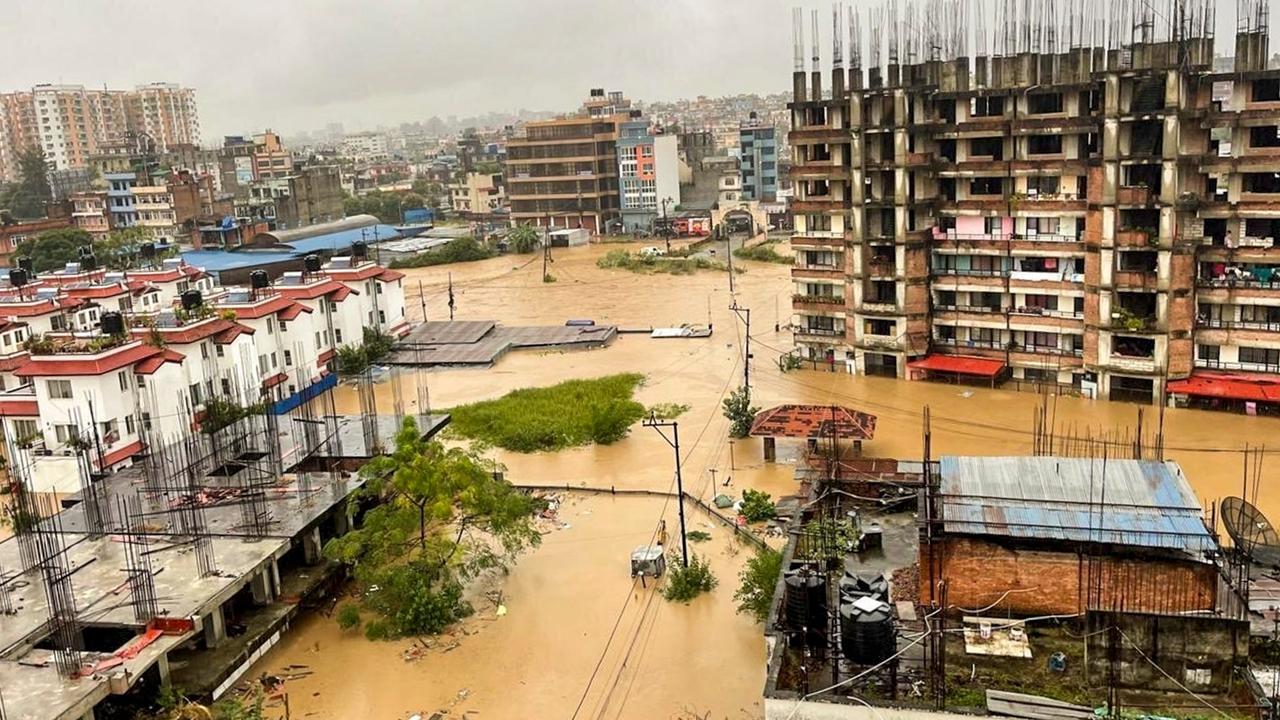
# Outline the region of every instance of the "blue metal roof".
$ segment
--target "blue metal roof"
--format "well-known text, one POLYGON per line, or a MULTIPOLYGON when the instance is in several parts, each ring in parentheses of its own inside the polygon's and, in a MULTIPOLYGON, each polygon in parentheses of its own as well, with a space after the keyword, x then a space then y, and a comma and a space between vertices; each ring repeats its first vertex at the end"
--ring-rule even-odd
POLYGON ((345 252, 355 242, 363 240, 369 243, 399 238, 400 234, 390 225, 382 223, 368 227, 343 230, 280 244, 294 248, 295 254, 307 254, 323 251, 335 254, 345 252))
POLYGON ((194 250, 181 253, 181 257, 188 264, 214 273, 290 261, 297 259, 297 253, 286 251, 236 251, 214 250, 194 250))
POLYGON ((940 460, 940 493, 944 530, 955 533, 1102 543, 1180 550, 1197 557, 1217 546, 1202 520, 1202 509, 1177 463, 1139 460, 1108 460, 1104 467, 1101 459, 1027 456, 1009 457, 944 457, 940 460))

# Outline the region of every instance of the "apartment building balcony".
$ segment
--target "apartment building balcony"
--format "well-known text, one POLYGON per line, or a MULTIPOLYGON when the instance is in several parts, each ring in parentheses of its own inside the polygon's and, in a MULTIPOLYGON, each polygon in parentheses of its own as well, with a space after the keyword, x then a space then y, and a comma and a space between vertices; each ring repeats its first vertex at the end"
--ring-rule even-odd
POLYGON ((896 316, 904 314, 903 307, 895 301, 864 300, 864 301, 854 309, 854 313, 861 314, 885 316, 891 315, 896 316))
POLYGON ((1005 328, 1005 312, 1003 308, 983 306, 935 305, 933 307, 933 319, 937 324, 978 327, 1005 328))
POLYGON ((1267 281, 1230 276, 1212 278, 1200 277, 1196 278, 1197 300, 1201 302, 1224 304, 1236 304, 1235 301, 1255 299, 1280 299, 1280 279, 1267 281))
POLYGON ((838 280, 844 280, 844 270, 842 265, 830 264, 799 264, 792 267, 791 277, 795 279, 838 280))
POLYGON ((906 154, 905 162, 905 166, 914 168, 925 167, 932 165, 934 157, 933 152, 910 152, 906 154))
POLYGON ((1280 340, 1280 323, 1237 321, 1202 318, 1196 320, 1195 340, 1196 344, 1216 345, 1220 346, 1243 345, 1247 346, 1257 343, 1275 343, 1280 340))
POLYGON ((794 213, 807 213, 840 212, 848 208, 842 197, 828 196, 807 197, 803 199, 793 199, 789 205, 790 210, 794 213))
POLYGON ((1047 193, 1023 194, 1019 193, 1012 196, 1009 204, 1015 216, 1038 216, 1048 213, 1085 213, 1089 206, 1086 199, 1073 193, 1047 193))
POLYGON ((879 280, 893 280, 897 278, 898 272, 896 261, 892 258, 872 257, 863 264, 862 276, 870 279, 879 280))
POLYGON ((851 139, 851 131, 847 129, 823 126, 805 127, 793 128, 788 134, 788 141, 792 145, 839 143, 848 143, 851 139))
POLYGON ((1195 368, 1240 372, 1274 374, 1280 374, 1280 365, 1264 363, 1248 363, 1234 362, 1197 358, 1194 362, 1195 368))
POLYGON ((1008 325, 1012 330, 1035 331, 1041 331, 1054 330, 1059 331, 1072 330, 1083 331, 1084 325, 1084 316, 1082 312, 1059 310, 1052 310, 1030 307, 1011 308, 1008 314, 1008 325))
MULTIPOLYGON (((844 235, 843 231, 827 230, 806 230, 804 231, 793 231, 791 235, 791 245, 795 248, 805 247, 828 248, 844 248, 844 235)), ((791 207, 794 211, 794 202, 791 207)))
POLYGON ((803 323, 792 328, 795 341, 800 342, 834 345, 844 344, 845 339, 845 331, 843 327, 831 329, 807 326, 803 323))
POLYGON ((1081 254, 1085 252, 1085 244, 1082 238, 1056 234, 967 234, 935 229, 932 234, 932 246, 935 250, 956 252, 976 250, 996 254, 1027 252, 1064 251, 1081 254))
POLYGON ((1116 247, 1135 248, 1152 248, 1158 246, 1158 232, 1151 229, 1138 229, 1123 229, 1115 232, 1113 242, 1116 247))
POLYGON ((838 316, 843 317, 846 309, 845 304, 845 298, 841 296, 812 295, 797 293, 792 295, 792 305, 793 309, 810 313, 820 313, 824 316, 838 316))
POLYGON ((898 351, 905 350, 906 346, 904 338, 896 336, 878 335, 872 335, 864 333, 854 344, 857 348, 869 350, 881 350, 898 351))
POLYGON ((830 161, 816 161, 800 164, 794 164, 790 166, 790 177, 794 180, 811 179, 809 180, 838 179, 845 178, 849 172, 849 167, 830 161))
POLYGON ((1156 270, 1115 270, 1112 274, 1112 287, 1118 290, 1127 291, 1139 291, 1154 292, 1160 289, 1159 277, 1156 270))
POLYGON ((1150 375, 1160 372, 1159 365, 1154 357, 1149 357, 1119 354, 1113 352, 1104 359, 1100 359, 1099 364, 1107 369, 1120 372, 1150 375))
POLYGON ((1153 193, 1151 189, 1144 185, 1136 186, 1122 186, 1117 189, 1116 196, 1116 201, 1118 205, 1132 206, 1149 206, 1157 196, 1153 193))
POLYGON ((1002 196, 996 197, 970 197, 958 199, 941 199, 938 206, 943 213, 957 214, 968 211, 991 216, 1007 214, 1009 210, 1009 202, 1002 196))
POLYGON ((1100 130, 1100 124, 1097 118, 1088 114, 1071 116, 1029 117, 1019 117, 1009 121, 1013 135, 1036 134, 1075 134, 1086 133, 1100 130))
POLYGON ((1238 247, 1229 248, 1224 245, 1213 244, 1213 238, 1203 237, 1197 244, 1197 259, 1204 262, 1241 263, 1253 262, 1275 264, 1280 264, 1280 246, 1272 244, 1273 238, 1256 237, 1244 237, 1240 238, 1238 247))
POLYGON ((1256 172, 1275 172, 1280 171, 1280 154, 1275 153, 1276 148, 1248 148, 1245 152, 1250 153, 1238 156, 1223 157, 1214 152, 1202 157, 1198 171, 1208 173, 1256 172))

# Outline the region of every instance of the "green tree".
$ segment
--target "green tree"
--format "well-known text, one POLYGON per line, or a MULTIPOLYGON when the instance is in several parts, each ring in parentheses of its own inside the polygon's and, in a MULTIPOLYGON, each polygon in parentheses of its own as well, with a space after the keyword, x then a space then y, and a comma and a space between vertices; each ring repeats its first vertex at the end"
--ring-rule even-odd
POLYGON ((509 247, 513 252, 522 254, 534 252, 541 243, 541 232, 531 225, 523 224, 512 229, 508 236, 509 247))
MULTIPOLYGON (((135 267, 141 246, 151 240, 147 230, 137 226, 113 230, 104 238, 93 243, 95 257, 100 265, 115 270, 125 270, 135 267)), ((176 252, 176 248, 170 246, 163 253, 167 254, 176 252)))
POLYGON ((365 514, 360 527, 326 544, 325 555, 349 566, 362 591, 362 606, 379 617, 365 626, 367 637, 388 637, 437 632, 472 611, 462 595, 463 583, 485 569, 504 568, 516 555, 540 543, 541 536, 531 522, 537 503, 497 476, 495 466, 468 450, 423 439, 413 417, 406 417, 390 454, 375 458, 361 470, 367 485, 352 502, 359 506, 372 497, 383 501, 365 514))
POLYGON ((670 601, 687 603, 702 593, 711 591, 719 584, 710 567, 709 561, 695 553, 690 553, 688 567, 683 566, 679 557, 673 550, 668 559, 668 577, 662 592, 665 598, 670 601))
POLYGON ((42 218, 46 216, 48 203, 52 201, 52 190, 48 181, 48 169, 43 152, 40 147, 34 145, 26 149, 19 151, 17 156, 18 182, 11 184, 0 191, 0 209, 7 209, 16 217, 24 219, 42 218))
POLYGON ((64 267, 66 263, 75 262, 80 256, 80 249, 92 245, 92 237, 87 231, 77 228, 62 228, 42 232, 34 237, 20 242, 15 249, 15 255, 19 257, 31 257, 35 272, 46 272, 64 267))
POLYGON ((758 491, 748 488, 743 491, 743 499, 740 511, 743 517, 749 522, 758 522, 772 519, 776 517, 776 508, 769 493, 758 491))
POLYGON ((748 436, 755 415, 759 412, 759 408, 751 405, 750 388, 743 386, 731 393, 723 402, 723 415, 730 420, 730 436, 736 438, 744 438, 748 436))
POLYGON ((734 596, 739 613, 749 614, 759 622, 764 622, 767 618, 772 605, 775 590, 782 568, 782 555, 777 551, 766 547, 760 549, 748 562, 739 575, 740 585, 734 596))

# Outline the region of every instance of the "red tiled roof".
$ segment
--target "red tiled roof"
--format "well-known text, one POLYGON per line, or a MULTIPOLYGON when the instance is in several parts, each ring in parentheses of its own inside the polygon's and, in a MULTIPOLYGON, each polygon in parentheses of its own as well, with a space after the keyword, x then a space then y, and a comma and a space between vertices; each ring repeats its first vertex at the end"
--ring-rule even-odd
POLYGON ((156 355, 163 354, 162 350, 149 345, 139 343, 123 346, 91 357, 86 354, 73 353, 30 356, 25 364, 15 370, 15 375, 22 377, 57 376, 91 376, 100 375, 131 366, 156 355))
POLYGON ((295 318, 299 312, 313 312, 310 308, 300 305, 293 300, 278 294, 274 294, 265 301, 249 305, 220 305, 218 309, 229 309, 236 313, 237 319, 256 319, 288 310, 293 314, 283 318, 287 320, 295 318), (300 310, 293 309, 294 305, 302 309, 300 310))
MULTIPOLYGON (((212 337, 218 343, 217 336, 227 331, 237 329, 241 332, 253 332, 252 329, 235 322, 221 318, 212 318, 189 325, 177 328, 160 328, 156 329, 165 342, 171 344, 187 344, 204 340, 212 337)), ((132 332, 134 339, 145 339, 151 332, 150 328, 133 328, 132 332)))
POLYGON ((392 282, 404 278, 405 274, 398 271, 384 268, 376 277, 381 281, 386 282, 392 282))
POLYGON ((354 291, 343 284, 331 279, 327 279, 322 282, 303 286, 278 285, 274 288, 278 294, 296 300, 313 299, 333 294, 335 302, 340 302, 354 291))
POLYGON ((17 317, 35 317, 61 311, 73 309, 85 304, 85 300, 77 298, 62 298, 58 300, 48 299, 33 302, 29 301, 20 303, 0 303, 0 317, 12 318, 17 317))
POLYGON ((129 458, 143 450, 143 445, 141 441, 135 441, 109 453, 103 456, 103 462, 98 465, 99 469, 106 469, 129 458))
POLYGON ((294 319, 304 312, 308 313, 312 313, 313 309, 299 303, 295 302, 289 306, 284 308, 279 311, 279 315, 282 320, 289 321, 294 319))
POLYGON ((328 276, 336 280, 343 281, 353 281, 364 280, 378 276, 386 269, 373 263, 369 263, 356 268, 328 269, 324 271, 328 276))
POLYGON ((1234 373, 1197 372, 1185 379, 1169 381, 1166 386, 1167 392, 1194 396, 1257 402, 1280 402, 1280 377, 1234 373))
POLYGON ((0 417, 38 417, 39 413, 37 401, 32 397, 20 397, 10 398, 0 397, 0 417))
POLYGON ((99 284, 77 287, 68 287, 61 289, 66 296, 74 298, 93 299, 99 299, 115 297, 129 292, 130 288, 126 285, 118 283, 99 284))
POLYGON ((0 372, 7 372, 12 371, 23 365, 28 360, 29 356, 28 352, 23 351, 7 357, 0 358, 0 372))
POLYGON ((325 365, 335 357, 337 353, 336 350, 331 348, 320 354, 317 358, 317 365, 325 365))
POLYGON ((75 283, 90 282, 101 280, 106 274, 107 270, 104 268, 91 271, 87 271, 75 274, 67 275, 60 272, 54 273, 41 274, 37 276, 37 280, 53 285, 59 285, 75 283))
POLYGON ((286 381, 288 376, 284 373, 278 373, 263 381, 263 388, 268 389, 272 388, 286 381))
POLYGON ((252 335, 255 331, 253 328, 236 323, 232 323, 232 326, 225 329, 213 337, 213 343, 220 345, 227 345, 232 343, 242 334, 248 334, 252 335))
POLYGON ((987 377, 993 377, 1006 367, 1004 363, 998 360, 966 356, 952 355, 929 355, 921 359, 909 362, 908 367, 914 369, 987 377))
POLYGON ((134 369, 136 374, 147 375, 153 374, 163 366, 166 362, 172 362, 180 364, 186 357, 180 353, 169 349, 164 349, 161 353, 143 360, 136 365, 134 369))
POLYGON ((831 437, 834 424, 835 435, 842 439, 870 440, 874 435, 877 420, 876 416, 839 406, 807 405, 787 404, 756 413, 749 435, 769 437, 808 438, 831 437))
POLYGON ((411 326, 407 320, 405 320, 389 329, 389 333, 399 338, 402 338, 410 332, 411 326))

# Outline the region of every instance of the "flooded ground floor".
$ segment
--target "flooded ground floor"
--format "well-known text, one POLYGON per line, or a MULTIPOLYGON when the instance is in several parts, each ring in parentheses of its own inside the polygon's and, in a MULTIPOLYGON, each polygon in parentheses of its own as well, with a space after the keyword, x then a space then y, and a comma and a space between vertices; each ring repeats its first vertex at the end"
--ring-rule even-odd
MULTIPOLYGON (((1033 447, 1035 418, 1040 404, 1061 435, 1133 432, 1138 405, 815 371, 780 372, 775 359, 792 347, 788 324, 791 289, 788 266, 747 262, 731 297, 726 273, 706 271, 684 276, 644 275, 595 267, 608 245, 554 251, 554 283, 541 282, 541 265, 506 256, 467 265, 410 270, 406 288, 411 315, 448 318, 446 285, 452 272, 458 319, 553 325, 575 317, 634 328, 711 322, 716 332, 705 339, 652 339, 644 335, 624 335, 607 348, 563 353, 513 352, 488 369, 439 370, 399 376, 411 410, 424 380, 434 409, 494 397, 516 388, 621 372, 645 373, 640 402, 687 404, 690 410, 679 418, 685 490, 703 498, 752 486, 780 496, 794 491, 793 464, 801 449, 796 441, 779 441, 779 463, 765 463, 759 439, 729 441, 720 406, 725 395, 743 382, 744 325, 728 306, 751 308, 751 381, 754 404, 764 407, 789 402, 844 405, 879 416, 875 438, 863 445, 865 455, 920 458, 925 407, 931 412, 933 454, 1029 454, 1033 447)), ((314 671, 289 685, 294 718, 402 718, 451 706, 480 711, 476 718, 571 717, 607 643, 610 647, 579 717, 665 718, 710 711, 713 718, 760 717, 764 646, 760 627, 732 610, 738 570, 750 550, 733 551, 721 530, 705 550, 713 557, 721 586, 689 606, 673 605, 632 587, 626 570, 629 549, 643 543, 660 516, 675 528, 675 505, 656 498, 592 498, 577 499, 562 519, 572 527, 548 535, 543 546, 521 558, 501 586, 509 614, 498 619, 483 602, 452 650, 433 650, 411 663, 401 658, 408 643, 372 643, 320 616, 308 619, 254 669, 255 674, 301 663, 314 671), (617 685, 605 713, 591 710, 602 701, 600 676, 617 685), (629 648, 627 668, 616 672, 629 648)), ((673 490, 673 451, 656 432, 639 426, 615 445, 527 455, 495 451, 515 483, 673 490)), ((1165 456, 1180 463, 1205 507, 1241 490, 1244 446, 1275 445, 1280 419, 1171 408, 1164 417, 1165 456)), ((1257 505, 1274 519, 1280 516, 1280 496, 1271 491, 1264 471, 1257 505)), ((339 387, 338 412, 359 412, 359 400, 349 388, 339 387)), ((390 409, 392 392, 387 383, 379 387, 379 407, 390 409)), ((1146 408, 1148 429, 1157 423, 1156 408, 1146 408)))

